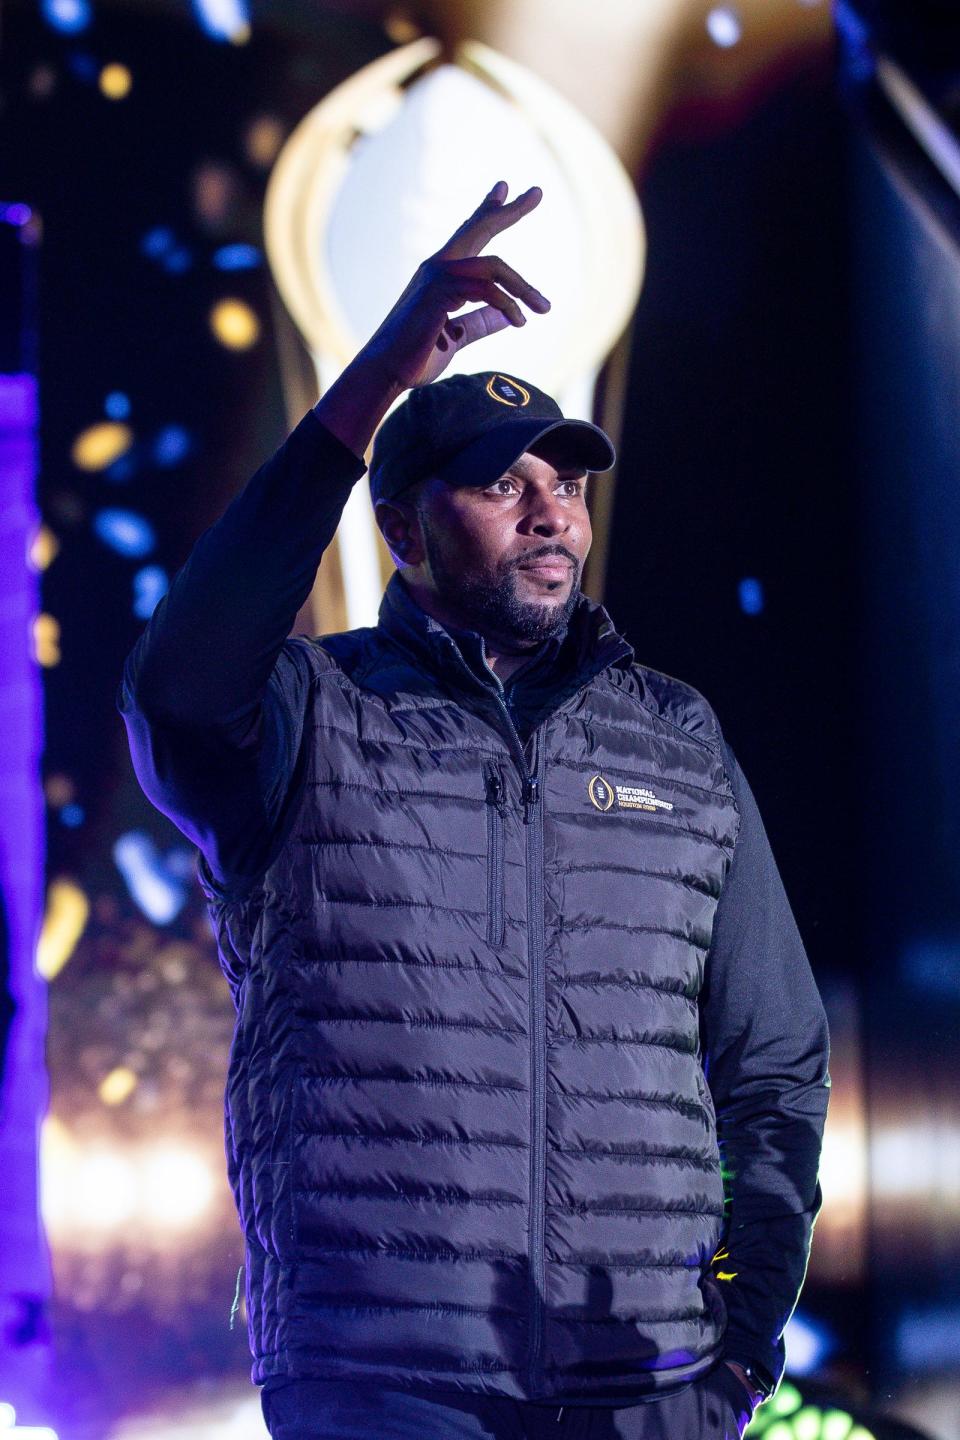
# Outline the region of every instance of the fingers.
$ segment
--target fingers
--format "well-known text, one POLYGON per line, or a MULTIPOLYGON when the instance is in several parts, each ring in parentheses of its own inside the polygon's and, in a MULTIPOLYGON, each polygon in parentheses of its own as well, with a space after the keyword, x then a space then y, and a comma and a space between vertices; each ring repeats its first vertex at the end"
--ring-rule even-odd
POLYGON ((457 349, 464 340, 464 326, 460 321, 448 319, 444 324, 442 329, 436 340, 436 346, 441 352, 445 352, 449 349, 457 349))
MULTIPOLYGON (((514 298, 498 287, 492 279, 486 279, 480 276, 475 277, 459 276, 455 278, 456 290, 456 300, 449 308, 454 309, 469 301, 480 301, 502 312, 510 324, 518 327, 526 324, 526 317, 514 298)), ((466 317, 457 317, 460 321, 466 317)))
POLYGON ((533 185, 509 203, 505 203, 507 188, 506 182, 499 182, 488 195, 468 224, 473 228, 485 230, 489 238, 508 228, 537 207, 542 199, 542 189, 533 185))
POLYGON ((446 268, 448 273, 478 279, 492 279, 539 313, 545 313, 551 309, 551 302, 499 256, 483 256, 448 262, 446 268))
POLYGON ((542 198, 542 190, 534 185, 510 203, 504 203, 508 188, 506 182, 499 181, 491 190, 477 209, 437 253, 437 258, 456 259, 476 255, 497 234, 510 227, 538 206, 542 198))
POLYGON ((467 345, 504 329, 510 324, 505 314, 495 307, 485 305, 458 317, 458 322, 462 328, 462 333, 457 342, 460 349, 467 345))
MULTIPOLYGON (((424 280, 448 314, 470 301, 481 301, 502 311, 511 325, 520 326, 526 323, 526 317, 514 296, 539 313, 547 313, 552 303, 500 257, 471 257, 463 260, 443 261, 434 256, 421 267, 424 280)), ((455 338, 448 329, 451 339, 455 338)))
POLYGON ((459 350, 476 341, 509 327, 511 321, 501 309, 491 305, 482 305, 476 309, 460 316, 455 320, 448 320, 437 338, 436 346, 442 353, 459 350))

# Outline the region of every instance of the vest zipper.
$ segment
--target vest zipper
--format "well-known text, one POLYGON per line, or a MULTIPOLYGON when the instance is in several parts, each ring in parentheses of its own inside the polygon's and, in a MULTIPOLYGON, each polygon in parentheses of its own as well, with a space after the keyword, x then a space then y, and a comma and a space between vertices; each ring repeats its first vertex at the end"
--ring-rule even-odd
POLYGON ((487 777, 487 881, 488 943, 493 947, 501 947, 504 942, 505 921, 504 826, 505 788, 503 778, 498 768, 492 766, 487 777))
POLYGON ((546 1037, 544 955, 545 950, 543 812, 540 802, 543 761, 542 747, 534 739, 534 775, 526 777, 524 798, 527 841, 528 948, 530 975, 530 1011, 533 1032, 532 1083, 531 1097, 532 1125, 531 1188, 532 1193, 531 1238, 532 1263, 531 1332, 529 1364, 529 1388, 535 1395, 541 1384, 545 1279, 546 1037))
POLYGON ((534 1396, 541 1385, 545 1280, 545 1251, 546 1039, 544 956, 545 947, 543 814, 541 805, 542 779, 545 766, 540 727, 532 733, 532 768, 528 770, 523 747, 504 699, 496 697, 505 722, 510 743, 522 777, 522 797, 526 835, 529 1011, 532 1034, 531 1072, 530 1251, 531 1278, 529 1330, 528 1388, 534 1396))

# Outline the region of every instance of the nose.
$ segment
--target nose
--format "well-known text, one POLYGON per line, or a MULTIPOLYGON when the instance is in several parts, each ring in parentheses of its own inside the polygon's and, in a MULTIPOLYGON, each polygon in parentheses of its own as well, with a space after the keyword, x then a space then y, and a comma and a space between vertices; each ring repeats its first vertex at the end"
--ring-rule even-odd
POLYGON ((565 507, 561 499, 550 492, 538 490, 527 508, 521 528, 542 536, 555 536, 569 529, 571 519, 569 508, 565 507))

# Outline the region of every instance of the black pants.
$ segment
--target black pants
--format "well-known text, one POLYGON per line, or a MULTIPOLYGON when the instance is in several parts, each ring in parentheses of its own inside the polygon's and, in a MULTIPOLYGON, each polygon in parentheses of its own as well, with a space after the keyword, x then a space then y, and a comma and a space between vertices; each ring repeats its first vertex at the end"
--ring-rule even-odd
POLYGON ((297 1380, 262 1395, 264 1415, 272 1440, 738 1440, 750 1419, 747 1395, 731 1370, 722 1361, 707 1374, 671 1396, 623 1407, 556 1407, 491 1396, 444 1394, 441 1398, 349 1380, 297 1380))

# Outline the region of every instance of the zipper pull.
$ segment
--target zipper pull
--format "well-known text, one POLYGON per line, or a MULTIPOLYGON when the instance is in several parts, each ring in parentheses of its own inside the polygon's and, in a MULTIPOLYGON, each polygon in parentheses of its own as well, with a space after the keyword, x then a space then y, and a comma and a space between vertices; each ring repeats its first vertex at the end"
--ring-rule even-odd
POLYGON ((503 781, 499 773, 493 771, 488 778, 487 789, 487 802, 495 805, 501 811, 504 803, 504 786, 503 781))
POLYGON ((531 823, 531 807, 536 804, 539 799, 539 783, 535 778, 525 777, 523 784, 522 795, 524 807, 524 823, 531 823))

